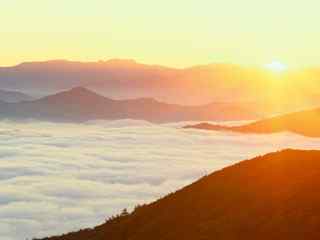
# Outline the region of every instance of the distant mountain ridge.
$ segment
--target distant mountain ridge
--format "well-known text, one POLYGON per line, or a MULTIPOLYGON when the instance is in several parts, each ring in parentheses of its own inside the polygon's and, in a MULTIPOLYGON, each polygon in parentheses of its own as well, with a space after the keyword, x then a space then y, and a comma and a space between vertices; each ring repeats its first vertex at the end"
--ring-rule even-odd
POLYGON ((204 120, 233 120, 254 119, 261 115, 251 110, 251 108, 248 104, 226 103, 215 103, 197 106, 185 106, 160 102, 151 98, 144 98, 124 100, 114 100, 100 95, 83 87, 78 87, 61 92, 32 101, 17 103, 0 103, 0 119, 31 119, 55 121, 80 122, 91 120, 105 119, 110 120, 127 119, 144 120, 157 123, 183 121, 204 120))
POLYGON ((191 128, 207 130, 224 131, 231 131, 243 133, 261 133, 261 134, 282 132, 287 131, 310 137, 320 137, 320 108, 298 112, 291 113, 274 117, 261 120, 251 123, 239 126, 229 126, 217 125, 206 123, 202 123, 194 125, 185 126, 185 128, 191 128))
POLYGON ((82 86, 114 99, 122 99, 146 97, 153 98, 166 102, 186 105, 197 105, 212 102, 259 102, 259 108, 271 113, 296 110, 320 104, 320 85, 318 80, 320 76, 320 71, 316 69, 310 69, 299 71, 290 71, 281 75, 285 79, 277 80, 269 80, 278 77, 263 68, 245 67, 232 64, 215 64, 201 65, 182 69, 153 65, 142 64, 130 59, 112 59, 107 61, 89 62, 81 62, 62 60, 56 60, 41 62, 28 62, 10 67, 0 67, 0 88, 7 89, 12 89, 25 92, 35 96, 43 96, 78 86, 82 86), (289 98, 283 97, 284 92, 289 98), (291 84, 282 84, 287 82, 291 84))
POLYGON ((76 232, 54 237, 44 238, 43 240, 143 240, 176 240, 181 239, 186 240, 205 239, 234 240, 238 239, 253 240, 287 239, 294 240, 306 239, 311 240, 316 240, 320 238, 320 192, 314 189, 320 182, 320 151, 285 150, 278 152, 272 153, 239 163, 215 172, 180 190, 150 204, 138 207, 130 215, 125 212, 101 225, 91 229, 86 229, 76 232))
POLYGON ((0 101, 11 103, 13 103, 25 101, 30 101, 34 99, 34 98, 22 92, 6 90, 0 89, 0 101))

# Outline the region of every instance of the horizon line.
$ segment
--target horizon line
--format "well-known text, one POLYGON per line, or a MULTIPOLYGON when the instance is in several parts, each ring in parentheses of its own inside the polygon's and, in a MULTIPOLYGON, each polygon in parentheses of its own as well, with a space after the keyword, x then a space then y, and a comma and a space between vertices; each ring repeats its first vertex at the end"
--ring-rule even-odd
MULTIPOLYGON (((64 58, 43 59, 35 60, 27 60, 16 63, 17 64, 0 65, 0 68, 4 68, 17 67, 24 64, 40 63, 61 62, 65 62, 85 64, 104 63, 110 63, 113 61, 125 62, 139 65, 143 65, 153 67, 159 67, 171 69, 182 70, 206 66, 215 66, 213 65, 220 66, 232 66, 236 67, 249 68, 262 69, 266 70, 267 63, 263 65, 251 64, 245 64, 230 62, 216 61, 218 62, 211 62, 195 64, 181 67, 165 65, 166 64, 149 63, 131 58, 119 58, 114 58, 105 59, 87 60, 80 60, 64 58)), ((320 65, 311 64, 307 66, 288 66, 288 71, 293 70, 300 70, 316 68, 320 68, 320 65)))

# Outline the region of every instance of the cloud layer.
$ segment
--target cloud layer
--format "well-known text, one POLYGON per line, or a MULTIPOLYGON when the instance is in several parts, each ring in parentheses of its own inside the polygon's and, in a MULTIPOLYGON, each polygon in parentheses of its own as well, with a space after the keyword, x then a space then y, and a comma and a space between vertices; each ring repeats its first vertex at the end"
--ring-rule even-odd
POLYGON ((123 120, 110 122, 105 121, 91 122, 84 124, 58 124, 42 122, 29 122, 25 123, 2 121, 0 126, 0 235, 2 240, 16 240, 62 233, 84 227, 89 227, 103 222, 106 217, 119 212, 123 208, 127 207, 131 208, 140 203, 150 202, 195 180, 205 174, 250 157, 284 148, 316 149, 320 147, 320 140, 308 138, 288 133, 268 135, 243 135, 239 134, 180 129, 177 124, 165 125, 155 125, 140 121, 123 120))

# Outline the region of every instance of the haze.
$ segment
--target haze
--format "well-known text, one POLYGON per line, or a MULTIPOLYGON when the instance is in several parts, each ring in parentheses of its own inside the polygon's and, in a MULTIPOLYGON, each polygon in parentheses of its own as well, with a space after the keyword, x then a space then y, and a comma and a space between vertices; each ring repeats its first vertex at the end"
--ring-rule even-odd
POLYGON ((281 1, 274 0, 262 1, 247 0, 241 1, 219 1, 215 0, 189 1, 152 1, 142 0, 136 1, 112 0, 108 1, 96 0, 89 1, 37 0, 22 1, 18 0, 5 0, 0 2, 0 35, 1 41, 0 50, 1 54, 0 65, 14 65, 21 62, 28 61, 54 59, 66 59, 83 61, 116 58, 133 58, 144 63, 154 63, 171 66, 185 67, 201 63, 224 62, 246 65, 257 65, 262 66, 275 60, 280 61, 292 68, 320 64, 318 58, 320 51, 318 45, 320 37, 318 26, 320 2, 315 0, 281 1))
POLYGON ((0 240, 90 240, 129 240, 265 239, 320 240, 320 192, 314 190, 320 180, 320 61, 319 0, 186 0, 89 0, 0 0, 0 240))

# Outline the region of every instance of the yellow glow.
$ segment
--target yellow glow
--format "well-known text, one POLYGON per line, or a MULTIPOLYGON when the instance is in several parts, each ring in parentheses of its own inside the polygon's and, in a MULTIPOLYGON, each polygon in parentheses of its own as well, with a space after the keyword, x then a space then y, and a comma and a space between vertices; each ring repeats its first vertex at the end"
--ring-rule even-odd
POLYGON ((274 72, 276 72, 280 73, 286 71, 288 68, 289 67, 285 64, 281 62, 277 61, 273 61, 270 63, 265 65, 266 68, 274 72))
POLYGON ((182 67, 205 63, 224 62, 246 65, 262 66, 266 59, 273 59, 275 55, 292 67, 320 65, 320 50, 319 46, 320 38, 320 31, 314 31, 318 29, 320 0, 270 0, 266 1, 248 0, 191 0, 187 1, 177 0, 164 0, 160 1, 140 0, 133 1, 123 0, 92 0, 88 1, 70 0, 0 0, 0 65, 13 65, 24 61, 58 59, 65 59, 85 61, 91 61, 115 58, 133 58, 140 62, 182 67))

